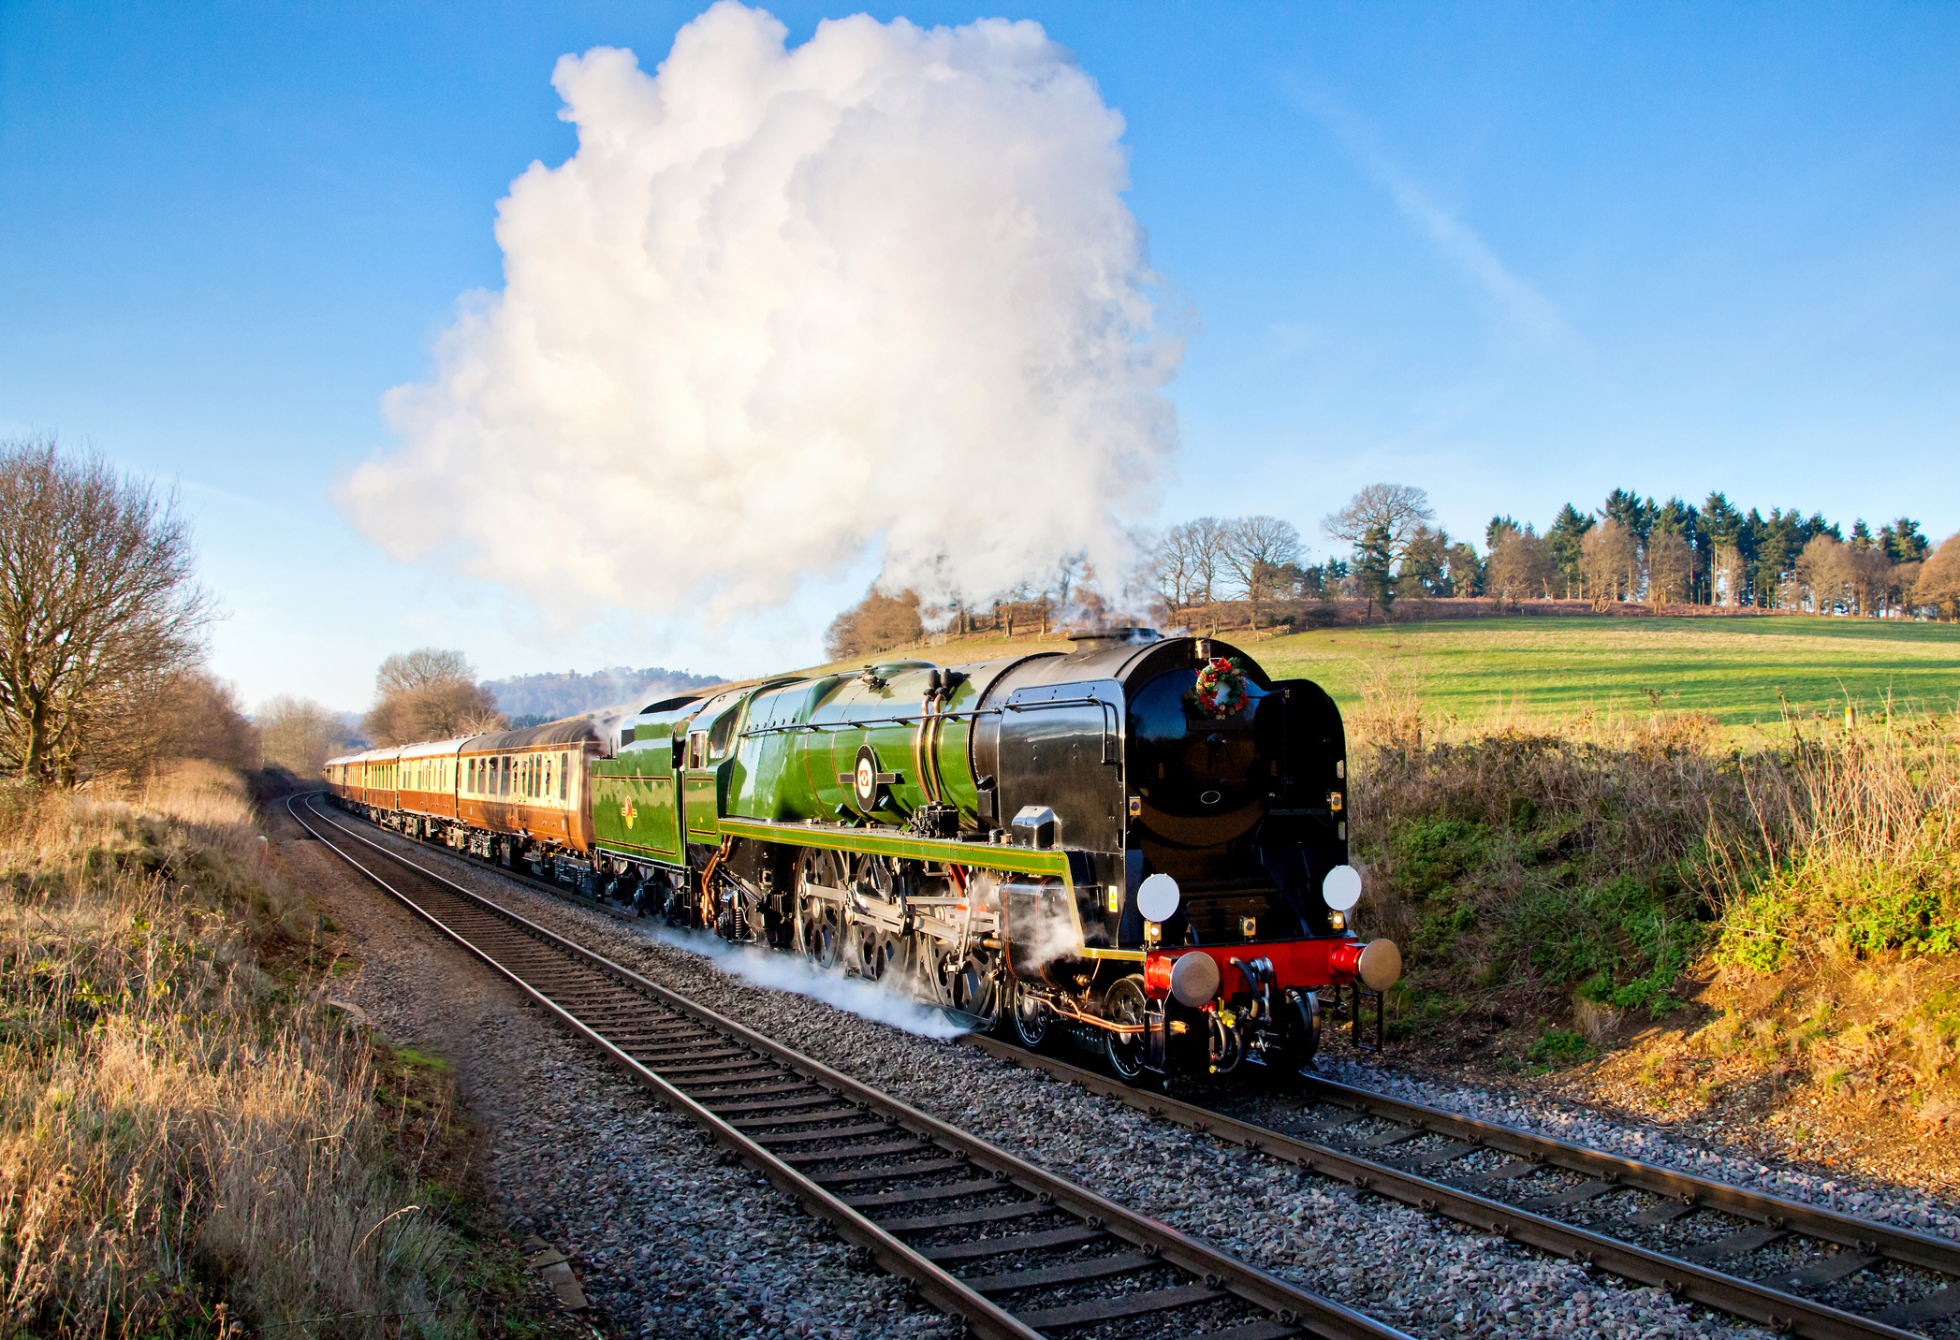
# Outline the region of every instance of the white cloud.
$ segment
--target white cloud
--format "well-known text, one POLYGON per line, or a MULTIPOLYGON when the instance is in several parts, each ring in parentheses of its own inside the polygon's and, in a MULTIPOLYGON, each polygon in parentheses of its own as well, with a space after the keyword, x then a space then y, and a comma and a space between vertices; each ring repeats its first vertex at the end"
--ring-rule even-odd
POLYGON ((1034 24, 991 20, 952 30, 858 17, 823 23, 808 43, 789 51, 784 27, 768 14, 725 1, 689 23, 651 76, 629 51, 601 48, 561 59, 553 76, 580 148, 557 169, 533 163, 499 207, 506 288, 473 298, 439 343, 434 379, 390 391, 383 408, 401 446, 360 466, 338 488, 338 503, 367 535, 401 560, 434 560, 518 590, 560 627, 610 607, 657 616, 704 607, 716 616, 789 600, 803 574, 830 574, 881 552, 889 580, 918 581, 943 549, 946 577, 973 596, 996 590, 1083 546, 1106 565, 1122 558, 1124 520, 1150 512, 1177 435, 1164 387, 1182 358, 1181 344, 1156 330, 1141 231, 1119 194, 1128 186, 1121 120, 1075 63, 1034 24))

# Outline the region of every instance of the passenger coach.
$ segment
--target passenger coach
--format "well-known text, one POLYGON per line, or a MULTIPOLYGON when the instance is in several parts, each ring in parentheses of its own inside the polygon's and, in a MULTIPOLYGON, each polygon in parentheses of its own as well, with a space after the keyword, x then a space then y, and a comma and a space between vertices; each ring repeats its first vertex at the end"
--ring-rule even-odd
POLYGON ((513 731, 374 750, 329 760, 325 770, 328 791, 343 805, 408 836, 435 841, 510 866, 526 865, 535 873, 559 876, 589 868, 593 837, 586 800, 588 761, 609 751, 591 720, 578 720, 513 731))

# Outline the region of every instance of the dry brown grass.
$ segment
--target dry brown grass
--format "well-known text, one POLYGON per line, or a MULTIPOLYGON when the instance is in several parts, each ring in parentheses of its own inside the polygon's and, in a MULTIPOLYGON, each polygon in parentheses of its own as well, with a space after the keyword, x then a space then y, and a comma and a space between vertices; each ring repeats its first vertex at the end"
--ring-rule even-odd
POLYGON ((1715 748, 1716 727, 1700 714, 1655 712, 1639 720, 1584 713, 1554 729, 1428 719, 1407 662, 1384 661, 1366 669, 1361 702, 1349 714, 1357 779, 1351 793, 1356 857, 1369 868, 1368 924, 1408 946, 1410 970, 1400 1001, 1406 1033, 1450 1017, 1473 1039, 1506 1033, 1518 1047, 1569 1020, 1596 1044, 1627 1014, 1669 1009, 1715 910, 1696 874, 1712 815, 1747 816, 1752 786, 1777 770, 1773 758, 1738 759, 1715 748))
POLYGON ((1756 797, 1749 827, 1718 832, 1711 843, 1710 871, 1724 891, 1724 915, 1712 958, 1718 969, 1707 998, 1730 1013, 1699 1045, 1709 1055, 1752 1050, 1836 1093, 1942 1124, 1960 1114, 1960 744, 1949 721, 1882 714, 1874 721, 1798 742, 1782 788, 1756 797), (1734 1018, 1757 1021, 1742 1042, 1734 1018))
POLYGON ((11 890, 0 911, 0 1324, 8 1333, 91 1337, 226 1333, 241 1326, 268 1336, 450 1334, 467 1327, 444 1307, 443 1287, 461 1253, 455 1234, 414 1202, 415 1169, 400 1166, 376 1103, 372 1047, 322 1009, 302 972, 292 984, 266 972, 260 955, 303 957, 299 910, 280 896, 237 776, 209 767, 186 767, 125 798, 10 789, 0 793, 0 870, 11 890), (290 1324, 314 1317, 337 1320, 298 1329, 290 1324))
POLYGON ((1790 721, 1780 746, 1740 750, 1713 720, 1693 713, 1592 716, 1528 730, 1425 719, 1419 685, 1402 667, 1384 663, 1365 674, 1363 700, 1352 713, 1356 855, 1370 866, 1370 924, 1404 940, 1411 969, 1399 1002, 1404 1030, 1538 1060, 1572 1059, 1616 1044, 1657 1019, 1693 1025, 1709 1015, 1676 1007, 1689 996, 1719 1013, 1695 1045, 1711 1054, 1753 1056, 1785 1081, 1881 1095, 1904 1111, 1960 1111, 1960 756, 1952 720, 1918 714, 1860 713, 1851 724, 1790 721))

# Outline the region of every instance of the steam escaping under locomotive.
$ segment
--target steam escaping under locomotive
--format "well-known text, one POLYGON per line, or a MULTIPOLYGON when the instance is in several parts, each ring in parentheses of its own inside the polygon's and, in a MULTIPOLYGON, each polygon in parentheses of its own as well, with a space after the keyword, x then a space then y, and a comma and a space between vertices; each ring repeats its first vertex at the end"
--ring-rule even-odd
POLYGON ((1003 1029, 1031 1048, 1063 1029, 1099 1047, 1120 1077, 1298 1070, 1317 1049, 1322 997, 1345 986, 1380 994, 1400 977, 1400 953, 1390 940, 1362 941, 1348 923, 1362 880, 1348 861, 1345 743, 1338 707, 1310 680, 1273 681, 1248 655, 1216 641, 1121 629, 1074 635, 1070 649, 951 667, 898 659, 850 673, 776 678, 648 705, 614 733, 587 719, 333 758, 325 775, 336 800, 390 827, 624 902, 674 923, 805 956, 818 966, 902 985, 980 1029, 1003 1029))

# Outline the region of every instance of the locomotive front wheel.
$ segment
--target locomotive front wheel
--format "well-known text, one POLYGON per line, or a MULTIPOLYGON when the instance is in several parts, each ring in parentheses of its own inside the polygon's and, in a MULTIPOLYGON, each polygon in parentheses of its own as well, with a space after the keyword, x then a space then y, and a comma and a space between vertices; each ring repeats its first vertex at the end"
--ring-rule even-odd
POLYGON ((1039 1050, 1045 1043, 1050 1033, 1052 1016, 1045 1001, 1017 983, 1014 987, 1010 1011, 1013 1030, 1016 1040, 1028 1050, 1039 1050))
MULTIPOLYGON (((1147 1001, 1142 976, 1129 976, 1121 979, 1110 987, 1104 1002, 1104 1017, 1113 1023, 1141 1027, 1146 1023, 1147 1001)), ((1112 1070, 1126 1082, 1134 1083, 1144 1075, 1147 1043, 1145 1033, 1122 1033, 1108 1032, 1104 1034, 1106 1055, 1112 1070)))

